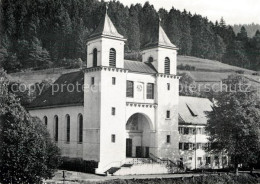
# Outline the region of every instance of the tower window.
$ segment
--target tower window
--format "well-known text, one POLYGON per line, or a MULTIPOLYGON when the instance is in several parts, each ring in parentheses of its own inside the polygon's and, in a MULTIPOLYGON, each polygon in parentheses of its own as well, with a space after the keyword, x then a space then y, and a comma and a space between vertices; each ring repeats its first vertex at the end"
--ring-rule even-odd
POLYGON ((115 115, 116 114, 116 110, 115 107, 112 107, 111 112, 112 115, 115 115))
POLYGON ((166 111, 166 118, 169 119, 170 117, 170 111, 168 111, 170 110, 166 111))
POLYGON ((170 143, 170 135, 167 135, 167 143, 170 143))
POLYGON ((147 99, 154 99, 154 84, 152 83, 147 83, 147 99))
POLYGON ((112 77, 112 85, 115 85, 116 83, 116 78, 114 77, 112 77))
POLYGON ((70 142, 70 116, 68 115, 66 115, 66 141, 69 142, 70 142))
POLYGON ((110 49, 109 58, 109 66, 112 67, 116 67, 116 50, 113 48, 110 49))
POLYGON ((127 81, 127 87, 126 92, 126 96, 129 97, 133 98, 134 94, 134 90, 133 85, 134 84, 133 81, 127 81))
POLYGON ((79 114, 78 117, 78 143, 82 143, 83 141, 83 118, 82 114, 79 114))
POLYGON ((48 121, 48 120, 47 116, 44 116, 43 119, 43 121, 46 127, 47 127, 48 121))
POLYGON ((170 88, 170 83, 167 83, 167 89, 169 92, 170 88))
POLYGON ((94 85, 95 83, 95 78, 93 77, 91 77, 91 85, 94 85))
POLYGON ((115 134, 112 134, 111 137, 111 142, 114 143, 115 143, 116 138, 115 134))
POLYGON ((58 127, 59 129, 58 124, 58 117, 59 116, 55 115, 54 120, 54 139, 57 143, 58 139, 58 127))
POLYGON ((93 67, 96 67, 97 65, 97 49, 95 49, 97 48, 93 49, 93 67))
POLYGON ((170 74, 170 60, 167 56, 165 59, 165 64, 164 68, 165 66, 164 71, 165 69, 164 73, 166 74, 170 74))

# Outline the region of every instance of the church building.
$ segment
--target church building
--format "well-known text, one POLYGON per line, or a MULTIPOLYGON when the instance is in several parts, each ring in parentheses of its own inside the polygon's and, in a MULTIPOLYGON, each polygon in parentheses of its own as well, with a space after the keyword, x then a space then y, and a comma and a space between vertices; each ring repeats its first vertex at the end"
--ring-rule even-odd
MULTIPOLYGON (((176 66, 177 48, 169 39, 159 23, 156 39, 145 46, 142 50, 142 61, 124 60, 124 45, 126 40, 123 36, 119 34, 106 12, 95 32, 89 36, 87 43, 87 66, 80 71, 62 75, 47 91, 33 101, 29 108, 30 115, 38 116, 46 125, 51 135, 61 149, 63 156, 74 158, 81 158, 84 160, 93 160, 98 162, 98 167, 95 173, 104 173, 112 167, 120 167, 132 158, 157 158, 161 160, 167 160, 173 163, 180 159, 179 150, 178 112, 179 98, 179 77, 176 73, 176 66)), ((160 172, 157 167, 156 171, 149 170, 154 173, 160 172)))

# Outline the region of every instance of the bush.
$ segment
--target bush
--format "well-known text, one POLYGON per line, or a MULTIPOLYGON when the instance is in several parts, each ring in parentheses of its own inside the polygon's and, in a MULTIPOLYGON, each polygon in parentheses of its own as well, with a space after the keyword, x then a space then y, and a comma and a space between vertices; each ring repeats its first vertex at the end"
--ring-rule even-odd
POLYGON ((197 67, 186 64, 185 66, 182 64, 181 64, 177 66, 177 69, 182 70, 190 71, 194 71, 197 69, 195 68, 197 67))
POLYGON ((59 169, 64 170, 75 171, 77 172, 92 173, 94 174, 95 173, 95 169, 98 167, 98 163, 97 162, 92 160, 93 161, 88 161, 78 158, 73 158, 63 157, 62 160, 63 162, 59 168, 59 169))
POLYGON ((236 73, 240 74, 244 74, 246 72, 242 70, 237 70, 236 73))

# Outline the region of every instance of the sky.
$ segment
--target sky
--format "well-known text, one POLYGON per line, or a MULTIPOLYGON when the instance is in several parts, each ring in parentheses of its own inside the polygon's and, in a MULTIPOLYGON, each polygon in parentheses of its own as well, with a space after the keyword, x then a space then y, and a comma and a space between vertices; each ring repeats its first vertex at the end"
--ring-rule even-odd
MULTIPOLYGON (((154 5, 155 9, 158 10, 163 7, 164 9, 169 10, 173 7, 181 11, 185 9, 193 14, 196 13, 208 17, 208 19, 214 22, 218 19, 218 21, 223 17, 227 24, 233 25, 234 24, 248 24, 255 23, 260 24, 260 0, 149 0, 150 4, 154 5)), ((139 3, 143 5, 147 0, 118 0, 125 5, 129 5, 139 3)))

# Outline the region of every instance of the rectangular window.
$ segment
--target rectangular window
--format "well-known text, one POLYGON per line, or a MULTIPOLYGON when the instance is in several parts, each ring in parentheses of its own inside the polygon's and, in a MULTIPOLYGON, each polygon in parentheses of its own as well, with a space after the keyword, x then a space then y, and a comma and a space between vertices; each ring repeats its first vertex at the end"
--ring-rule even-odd
POLYGON ((197 128, 197 134, 202 134, 202 129, 201 128, 197 128))
POLYGON ((116 138, 115 134, 112 134, 111 137, 111 142, 114 143, 115 143, 116 138))
POLYGON ((202 165, 202 157, 197 157, 198 163, 200 165, 202 165))
POLYGON ((183 127, 179 127, 179 134, 184 134, 184 128, 183 127))
POLYGON ((147 83, 147 99, 154 99, 154 84, 152 83, 147 83))
POLYGON ((214 157, 215 165, 219 165, 219 157, 217 156, 214 157))
POLYGON ((184 143, 184 150, 189 150, 189 143, 184 143))
POLYGON ((95 78, 93 77, 91 77, 91 85, 94 85, 95 83, 95 78))
POLYGON ((112 85, 115 85, 116 83, 116 78, 114 77, 112 77, 112 85))
POLYGON ((206 157, 206 165, 212 164, 211 163, 211 157, 206 157))
POLYGON ((202 149, 202 143, 197 143, 197 149, 202 149))
POLYGON ((184 134, 188 135, 189 133, 189 128, 185 127, 184 130, 184 134))
POLYGON ((129 97, 133 98, 134 96, 134 86, 133 88, 134 82, 132 81, 127 81, 127 87, 126 92, 126 96, 129 97))
POLYGON ((170 88, 170 83, 167 83, 167 89, 169 92, 170 88))
POLYGON ((116 110, 115 107, 112 107, 111 112, 112 115, 115 115, 116 114, 116 110))
POLYGON ((183 150, 183 143, 179 143, 179 150, 183 150))
POLYGON ((170 113, 169 109, 166 113, 166 118, 169 119, 170 117, 170 113))
POLYGON ((189 150, 193 150, 195 146, 193 145, 196 145, 192 143, 188 143, 189 145, 189 150))
POLYGON ((227 158, 228 157, 224 156, 223 155, 222 160, 223 165, 227 165, 227 158))
POLYGON ((170 135, 167 135, 167 143, 170 143, 170 135))
POLYGON ((189 128, 189 134, 195 134, 195 128, 189 128))

